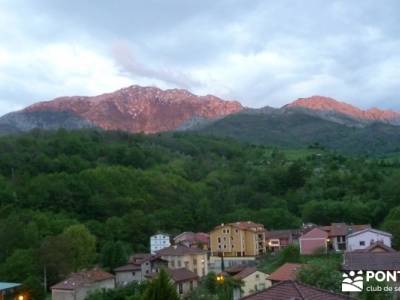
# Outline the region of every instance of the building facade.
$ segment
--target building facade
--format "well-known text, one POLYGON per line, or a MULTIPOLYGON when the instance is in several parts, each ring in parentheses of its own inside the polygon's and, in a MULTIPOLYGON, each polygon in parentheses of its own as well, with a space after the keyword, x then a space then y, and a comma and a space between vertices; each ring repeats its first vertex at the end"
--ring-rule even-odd
POLYGON ((162 259, 168 262, 168 268, 173 270, 176 269, 186 268, 188 270, 195 273, 199 277, 205 276, 208 272, 208 262, 207 251, 197 248, 192 248, 181 245, 174 245, 160 250, 156 252, 162 259))
POLYGON ((97 290, 106 289, 111 289, 115 288, 115 280, 113 275, 109 273, 96 269, 92 270, 83 272, 74 273, 68 278, 61 282, 51 287, 52 295, 52 300, 83 300, 91 293, 97 290))
POLYGON ((378 242, 388 247, 391 247, 391 243, 392 235, 389 233, 382 231, 370 228, 369 228, 347 235, 347 251, 352 251, 365 249, 378 242))
POLYGON ((347 236, 354 233, 371 227, 369 224, 355 225, 350 225, 343 223, 333 223, 328 226, 323 226, 319 228, 328 233, 328 240, 329 238, 328 247, 329 250, 333 250, 338 252, 346 250, 347 246, 347 241, 346 243, 347 236))
POLYGON ((299 237, 300 253, 303 255, 310 255, 314 254, 319 251, 326 252, 327 252, 328 238, 328 233, 325 231, 318 228, 315 228, 305 234, 299 237))
POLYGON ((168 262, 164 260, 160 257, 155 255, 147 254, 136 254, 131 256, 128 264, 119 267, 114 270, 116 281, 116 286, 124 286, 132 282, 141 282, 146 280, 146 276, 152 273, 158 273, 162 267, 167 267, 168 262))
POLYGON ((159 233, 150 237, 150 248, 151 254, 155 254, 156 252, 157 251, 170 246, 171 244, 169 235, 164 233, 159 233))
POLYGON ((218 225, 210 233, 210 247, 212 256, 242 257, 247 256, 256 256, 264 254, 266 250, 265 233, 265 229, 263 225, 249 221, 245 222, 240 222, 218 225))

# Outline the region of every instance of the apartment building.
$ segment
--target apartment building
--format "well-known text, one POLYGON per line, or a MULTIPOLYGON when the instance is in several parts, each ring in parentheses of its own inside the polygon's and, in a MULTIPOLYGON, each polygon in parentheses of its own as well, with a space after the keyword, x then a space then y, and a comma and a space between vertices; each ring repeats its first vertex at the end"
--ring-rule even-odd
POLYGON ((215 227, 210 233, 210 241, 211 255, 214 256, 234 257, 253 256, 261 255, 265 253, 266 246, 265 237, 265 230, 264 226, 250 221, 239 222, 224 224, 215 227))

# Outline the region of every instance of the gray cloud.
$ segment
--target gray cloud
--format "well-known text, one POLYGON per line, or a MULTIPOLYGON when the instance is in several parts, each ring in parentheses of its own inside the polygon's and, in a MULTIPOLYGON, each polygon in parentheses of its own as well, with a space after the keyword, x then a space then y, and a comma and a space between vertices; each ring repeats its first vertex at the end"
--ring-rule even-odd
POLYGON ((153 68, 146 66, 138 61, 134 55, 132 51, 126 43, 120 43, 115 44, 112 50, 113 56, 120 69, 122 73, 136 77, 146 77, 144 78, 159 80, 163 82, 168 83, 181 88, 193 88, 201 86, 201 83, 193 79, 187 74, 167 68, 153 68))
POLYGON ((339 1, 311 0, 254 1, 214 0, 195 1, 175 0, 134 1, 130 0, 106 1, 72 0, 68 1, 46 0, 27 1, 17 0, 3 0, 0 4, 0 39, 7 42, 0 44, 0 114, 13 109, 16 103, 20 106, 66 94, 94 94, 119 88, 129 84, 158 85, 163 88, 182 87, 201 94, 212 93, 222 97, 237 99, 249 106, 260 107, 265 105, 280 106, 296 98, 319 94, 333 97, 366 108, 372 106, 400 109, 398 87, 400 80, 400 17, 400 1, 386 0, 382 3, 372 0, 339 1))

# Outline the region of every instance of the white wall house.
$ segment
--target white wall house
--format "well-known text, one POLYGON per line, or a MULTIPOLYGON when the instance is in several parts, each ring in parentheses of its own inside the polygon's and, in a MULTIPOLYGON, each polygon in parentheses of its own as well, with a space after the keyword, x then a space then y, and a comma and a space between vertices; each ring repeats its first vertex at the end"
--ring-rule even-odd
POLYGON ((381 242, 386 246, 391 247, 391 242, 392 236, 390 233, 370 228, 368 228, 363 230, 347 235, 346 239, 347 247, 347 251, 352 251, 365 249, 377 242, 381 242))
POLYGON ((163 249, 170 246, 171 245, 170 240, 170 236, 167 234, 163 233, 159 233, 150 237, 150 246, 151 254, 155 254, 156 251, 163 249))

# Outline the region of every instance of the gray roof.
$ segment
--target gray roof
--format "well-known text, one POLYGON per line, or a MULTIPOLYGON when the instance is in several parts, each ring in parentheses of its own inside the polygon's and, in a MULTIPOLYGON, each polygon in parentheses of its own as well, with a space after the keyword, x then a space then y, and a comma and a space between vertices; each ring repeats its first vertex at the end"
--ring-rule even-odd
POLYGON ((346 252, 344 255, 344 262, 341 268, 346 271, 356 270, 371 271, 394 271, 400 270, 400 252, 346 252))
POLYGON ((347 235, 347 238, 351 237, 367 232, 373 232, 377 234, 384 235, 385 235, 391 238, 392 236, 393 235, 387 232, 371 228, 367 228, 365 229, 360 231, 354 232, 350 234, 347 235))

